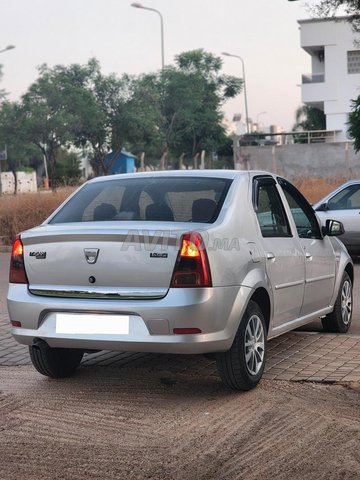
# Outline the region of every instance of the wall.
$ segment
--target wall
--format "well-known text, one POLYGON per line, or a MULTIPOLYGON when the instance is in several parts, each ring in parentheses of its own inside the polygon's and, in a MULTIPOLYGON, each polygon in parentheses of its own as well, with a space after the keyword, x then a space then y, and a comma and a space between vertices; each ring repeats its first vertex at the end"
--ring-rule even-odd
MULTIPOLYGON (((33 193, 37 192, 37 185, 36 172, 29 173, 21 172, 17 172, 17 177, 18 181, 17 186, 17 193, 33 193)), ((14 194, 14 177, 12 172, 1 172, 1 190, 3 194, 14 194)))
POLYGON ((236 169, 245 169, 264 170, 280 174, 287 178, 314 177, 329 179, 339 178, 343 179, 360 178, 360 155, 354 152, 352 143, 342 143, 309 144, 301 144, 277 146, 249 147, 236 147, 236 169))

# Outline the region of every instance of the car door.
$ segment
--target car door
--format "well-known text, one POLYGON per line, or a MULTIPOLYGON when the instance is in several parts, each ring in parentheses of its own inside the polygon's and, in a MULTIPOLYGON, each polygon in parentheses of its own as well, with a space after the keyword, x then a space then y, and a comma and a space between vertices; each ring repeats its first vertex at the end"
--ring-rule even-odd
POLYGON ((304 298, 300 316, 304 316, 319 311, 328 306, 332 298, 335 284, 336 262, 334 250, 328 237, 323 237, 320 228, 319 223, 312 208, 299 191, 292 185, 283 179, 278 179, 279 183, 287 200, 305 257, 305 283, 304 298))
POLYGON ((271 287, 273 297, 274 319, 274 328, 299 317, 303 300, 305 276, 305 256, 297 237, 293 237, 287 216, 274 178, 264 176, 254 178, 253 185, 253 201, 261 233, 261 244, 264 250, 266 271, 271 287))

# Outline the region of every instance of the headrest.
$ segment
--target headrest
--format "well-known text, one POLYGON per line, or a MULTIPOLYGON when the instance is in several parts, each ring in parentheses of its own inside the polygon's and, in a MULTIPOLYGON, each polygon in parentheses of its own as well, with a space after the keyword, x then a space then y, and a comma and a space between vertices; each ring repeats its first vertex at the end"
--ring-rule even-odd
POLYGON ((192 207, 192 221, 202 223, 208 223, 213 216, 216 206, 216 201, 209 199, 198 199, 193 202, 192 207))

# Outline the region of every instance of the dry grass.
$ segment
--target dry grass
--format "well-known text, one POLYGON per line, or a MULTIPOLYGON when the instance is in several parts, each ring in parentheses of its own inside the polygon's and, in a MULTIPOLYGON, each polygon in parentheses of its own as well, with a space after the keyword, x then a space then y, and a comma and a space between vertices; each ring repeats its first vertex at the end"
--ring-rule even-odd
POLYGON ((311 203, 315 203, 334 189, 346 181, 348 179, 342 179, 340 178, 332 180, 327 180, 319 178, 302 178, 300 179, 293 179, 292 182, 302 193, 307 199, 311 203))
POLYGON ((17 233, 33 227, 43 222, 60 204, 63 200, 69 196, 73 189, 62 189, 55 192, 50 191, 33 194, 22 194, 14 196, 2 196, 0 199, 0 244, 11 245, 17 233))
MULTIPOLYGON (((74 189, 62 189, 55 192, 45 192, 34 194, 28 194, 13 196, 2 196, 0 199, 0 244, 11 245, 17 233, 40 224, 46 219, 74 189)), ((309 201, 313 203, 317 201, 346 180, 343 179, 335 179, 331 181, 325 180, 318 178, 303 178, 293 180, 293 182, 309 201)))

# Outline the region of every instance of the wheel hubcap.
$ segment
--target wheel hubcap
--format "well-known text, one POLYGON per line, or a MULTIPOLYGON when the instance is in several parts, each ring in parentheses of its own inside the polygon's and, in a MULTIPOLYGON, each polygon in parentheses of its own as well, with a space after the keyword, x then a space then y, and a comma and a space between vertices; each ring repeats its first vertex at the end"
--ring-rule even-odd
POLYGON ((256 315, 252 315, 249 320, 246 328, 245 335, 245 358, 248 371, 252 375, 256 375, 260 370, 262 366, 264 361, 265 345, 265 339, 263 326, 260 317, 256 315))
POLYGON ((342 320, 345 325, 346 325, 350 322, 352 309, 352 297, 351 286, 349 281, 345 281, 342 288, 341 295, 341 310, 342 320))

